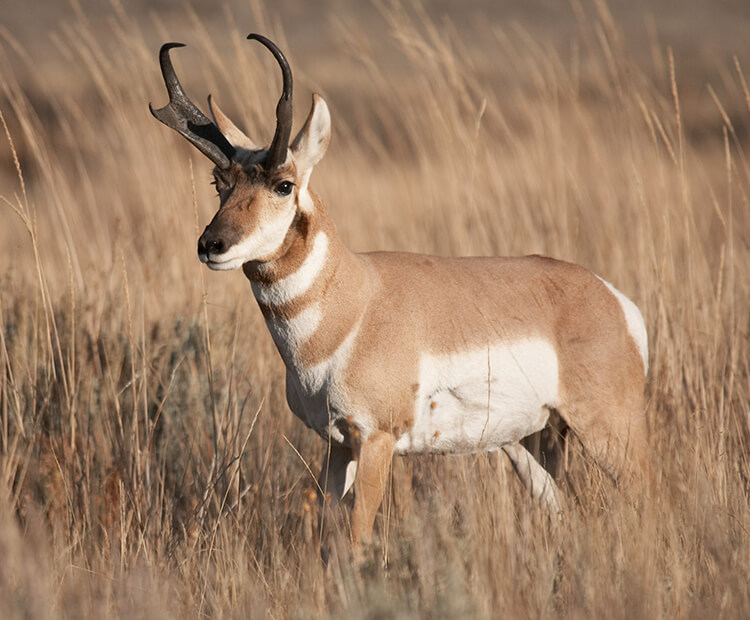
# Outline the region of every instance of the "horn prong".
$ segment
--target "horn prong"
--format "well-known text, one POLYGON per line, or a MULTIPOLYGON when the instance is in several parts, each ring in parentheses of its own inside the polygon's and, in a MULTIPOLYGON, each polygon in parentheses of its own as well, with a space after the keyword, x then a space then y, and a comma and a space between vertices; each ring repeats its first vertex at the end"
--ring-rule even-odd
POLYGON ((220 108, 211 95, 209 93, 208 98, 208 106, 215 123, 221 132, 234 147, 239 147, 251 150, 258 150, 259 147, 240 129, 234 123, 220 108))

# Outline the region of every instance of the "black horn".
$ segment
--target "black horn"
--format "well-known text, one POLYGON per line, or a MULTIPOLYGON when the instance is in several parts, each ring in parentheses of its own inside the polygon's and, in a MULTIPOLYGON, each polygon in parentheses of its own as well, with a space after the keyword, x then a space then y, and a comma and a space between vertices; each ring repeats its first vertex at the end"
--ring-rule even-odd
POLYGON ((169 96, 169 102, 164 108, 156 109, 149 102, 149 108, 154 117, 186 138, 221 169, 228 168, 235 153, 235 149, 222 134, 214 123, 201 112, 190 100, 185 93, 175 73, 169 54, 170 49, 185 46, 181 43, 166 43, 160 48, 159 59, 162 73, 169 96))
POLYGON ((286 158, 292 127, 292 89, 293 85, 291 69, 284 55, 274 43, 264 36, 255 33, 248 35, 248 39, 258 41, 271 51, 281 68, 283 80, 283 91, 276 108, 277 125, 273 140, 270 146, 265 165, 266 170, 272 170, 283 164, 286 158))

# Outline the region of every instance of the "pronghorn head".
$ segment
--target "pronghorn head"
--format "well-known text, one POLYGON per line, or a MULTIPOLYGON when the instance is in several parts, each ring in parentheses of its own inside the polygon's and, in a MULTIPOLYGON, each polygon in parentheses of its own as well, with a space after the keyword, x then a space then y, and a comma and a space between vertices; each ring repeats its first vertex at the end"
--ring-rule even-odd
POLYGON ((185 137, 215 164, 214 177, 220 200, 218 211, 199 239, 198 252, 200 260, 213 270, 235 269, 250 261, 269 261, 278 257, 283 251, 287 234, 297 214, 311 209, 312 201, 307 186, 313 168, 323 156, 330 140, 331 126, 329 111, 324 100, 319 95, 313 95, 312 108, 304 125, 290 145, 292 122, 292 75, 287 60, 275 44, 261 35, 251 34, 247 38, 259 41, 272 52, 282 70, 283 92, 276 108, 277 126, 271 145, 266 149, 256 145, 222 113, 210 96, 208 100, 213 123, 188 99, 177 78, 169 56, 169 49, 184 46, 178 43, 165 43, 158 56, 170 100, 166 107, 156 110, 150 105, 151 112, 159 120, 185 137))

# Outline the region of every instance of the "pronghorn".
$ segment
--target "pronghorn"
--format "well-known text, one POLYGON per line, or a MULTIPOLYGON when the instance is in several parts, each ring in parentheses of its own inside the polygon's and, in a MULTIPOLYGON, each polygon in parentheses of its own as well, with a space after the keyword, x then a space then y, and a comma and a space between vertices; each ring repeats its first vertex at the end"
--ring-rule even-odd
POLYGON ((170 101, 164 108, 150 110, 156 118, 185 137, 216 165, 213 172, 220 199, 220 208, 197 242, 199 259, 213 270, 243 269, 286 368, 286 398, 293 413, 330 443, 319 482, 338 499, 354 488, 350 538, 356 547, 369 538, 385 489, 393 455, 424 452, 467 453, 502 449, 533 496, 553 511, 560 510, 555 482, 519 441, 545 427, 552 411, 563 418, 592 457, 614 476, 645 462, 644 386, 648 363, 646 328, 637 306, 611 285, 581 266, 541 256, 448 258, 406 253, 379 252, 356 255, 344 246, 321 199, 309 189, 310 172, 325 154, 332 133, 327 103, 315 93, 307 120, 290 145, 292 118, 292 75, 286 58, 274 43, 259 34, 248 35, 271 51, 282 70, 283 92, 276 109, 277 126, 269 148, 254 144, 208 97, 213 123, 186 96, 172 66, 168 51, 183 44, 166 43, 158 54, 170 101))

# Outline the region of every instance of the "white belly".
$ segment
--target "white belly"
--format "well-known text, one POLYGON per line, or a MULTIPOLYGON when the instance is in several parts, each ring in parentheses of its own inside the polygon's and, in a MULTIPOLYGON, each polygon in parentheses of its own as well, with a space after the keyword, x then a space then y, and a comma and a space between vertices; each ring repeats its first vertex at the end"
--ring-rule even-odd
POLYGON ((444 355, 423 355, 420 361, 419 386, 415 401, 414 426, 398 439, 394 450, 399 453, 426 452, 466 453, 493 450, 514 442, 544 427, 549 414, 548 408, 556 406, 558 398, 558 361, 554 346, 542 339, 525 339, 466 352, 444 355))

